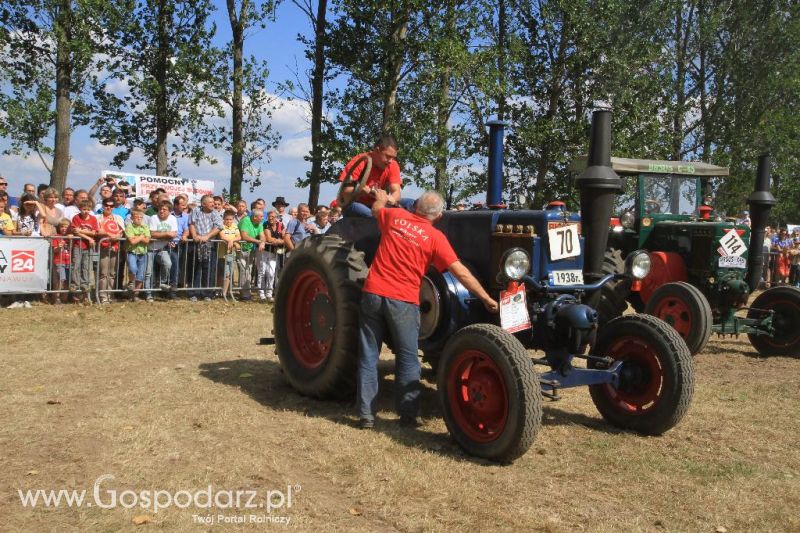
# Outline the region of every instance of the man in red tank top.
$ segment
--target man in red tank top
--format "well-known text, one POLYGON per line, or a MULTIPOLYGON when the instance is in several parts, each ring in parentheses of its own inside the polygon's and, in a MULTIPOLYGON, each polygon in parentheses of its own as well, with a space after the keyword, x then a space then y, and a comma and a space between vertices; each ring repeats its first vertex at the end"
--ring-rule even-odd
POLYGON ((371 210, 377 220, 381 235, 381 240, 364 286, 361 302, 359 336, 359 378, 358 397, 360 424, 361 428, 371 428, 374 424, 378 386, 378 360, 385 333, 389 333, 395 342, 396 368, 395 372, 396 407, 403 425, 416 426, 420 383, 420 362, 418 356, 418 339, 420 323, 419 306, 420 281, 430 264, 441 271, 448 270, 473 294, 479 298, 490 312, 498 312, 498 304, 483 288, 480 283, 459 260, 444 234, 432 226, 441 216, 445 202, 437 192, 427 191, 417 201, 415 214, 402 209, 386 209, 389 194, 377 188, 371 210))

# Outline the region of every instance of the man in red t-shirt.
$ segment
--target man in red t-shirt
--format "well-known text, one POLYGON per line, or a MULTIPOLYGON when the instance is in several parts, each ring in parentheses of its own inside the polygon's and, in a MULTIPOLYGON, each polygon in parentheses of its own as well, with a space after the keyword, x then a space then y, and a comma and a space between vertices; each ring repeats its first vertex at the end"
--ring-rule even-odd
POLYGON ((419 306, 419 292, 422 277, 431 264, 440 271, 448 270, 473 294, 480 298, 487 310, 497 313, 499 304, 483 289, 480 283, 459 260, 444 234, 432 226, 442 215, 444 201, 437 192, 427 191, 417 201, 415 214, 402 209, 385 209, 390 197, 383 189, 376 189, 372 210, 381 233, 381 240, 363 289, 360 313, 359 338, 359 379, 358 396, 360 427, 369 429, 374 426, 378 388, 378 361, 381 347, 386 331, 390 333, 395 345, 396 366, 395 377, 396 407, 403 425, 416 426, 420 383, 420 362, 418 356, 418 339, 420 323, 419 306))
POLYGON ((348 162, 339 177, 339 182, 343 181, 358 159, 366 155, 372 160, 371 172, 366 184, 357 198, 352 200, 352 196, 355 185, 361 178, 366 162, 361 162, 352 173, 353 185, 344 187, 341 193, 341 200, 348 206, 343 209, 344 216, 353 215, 368 217, 372 216, 371 208, 375 200, 374 191, 380 189, 388 192, 388 205, 402 205, 408 209, 413 205, 413 200, 405 199, 401 200, 401 194, 402 182, 399 165, 396 160, 398 153, 397 142, 392 135, 386 134, 379 139, 372 151, 359 154, 348 162))

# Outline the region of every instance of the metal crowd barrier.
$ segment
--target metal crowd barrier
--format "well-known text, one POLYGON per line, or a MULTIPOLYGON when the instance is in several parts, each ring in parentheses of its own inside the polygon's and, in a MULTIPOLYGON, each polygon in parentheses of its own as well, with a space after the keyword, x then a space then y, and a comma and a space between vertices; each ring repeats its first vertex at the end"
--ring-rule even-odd
POLYGON ((250 252, 235 251, 228 255, 226 242, 216 239, 203 243, 187 240, 175 244, 171 242, 157 251, 148 247, 148 253, 137 256, 128 252, 125 239, 104 238, 98 242, 99 260, 96 264, 95 278, 98 282, 96 293, 96 302, 110 301, 112 294, 136 295, 141 299, 154 299, 156 294, 174 297, 180 293, 196 298, 212 298, 218 295, 235 300, 235 293, 248 299, 263 292, 266 298, 272 296, 282 263, 282 248, 269 245, 261 252, 256 249, 250 252), (135 276, 140 267, 144 273, 135 276), (137 289, 137 277, 142 283, 137 289), (112 242, 119 243, 116 251, 112 242))
MULTIPOLYGON (((236 300, 235 295, 257 299, 262 291, 266 297, 272 296, 284 260, 283 247, 268 245, 260 252, 256 248, 250 252, 237 251, 228 255, 224 241, 217 239, 204 243, 197 243, 191 240, 182 241, 174 246, 170 242, 161 250, 151 250, 149 246, 146 254, 131 258, 136 269, 143 266, 142 284, 138 292, 139 298, 185 294, 199 298, 221 296, 236 300)), ((136 289, 135 276, 129 266, 126 239, 101 238, 85 251, 75 250, 79 245, 80 237, 69 235, 55 235, 47 237, 13 236, 0 236, 0 239, 40 239, 48 241, 47 281, 45 290, 13 290, 13 286, 4 288, 0 294, 42 294, 63 301, 61 296, 76 295, 88 296, 98 303, 111 300, 113 296, 131 296, 136 289)))

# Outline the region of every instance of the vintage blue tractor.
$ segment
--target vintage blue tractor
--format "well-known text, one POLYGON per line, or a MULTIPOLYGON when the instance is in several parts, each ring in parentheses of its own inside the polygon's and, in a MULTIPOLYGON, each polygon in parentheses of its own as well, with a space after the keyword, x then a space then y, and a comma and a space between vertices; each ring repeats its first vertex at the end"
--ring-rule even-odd
MULTIPOLYGON (((614 197, 621 182, 610 166, 610 114, 600 110, 593 115, 589 166, 578 180, 583 217, 560 209, 512 211, 501 208, 503 123, 490 125, 488 210, 447 212, 437 226, 447 235, 459 257, 490 293, 500 298, 505 330, 498 315, 491 315, 452 275, 431 270, 422 283, 420 347, 424 356, 438 371, 437 387, 446 424, 455 439, 469 454, 506 463, 524 454, 534 440, 541 425, 542 396, 557 400, 561 389, 586 385, 601 415, 615 426, 658 435, 673 427, 687 412, 693 393, 693 363, 684 340, 662 320, 648 315, 617 317, 598 331, 597 313, 591 304, 604 284, 624 276, 645 277, 649 268, 648 254, 637 251, 628 257, 626 274, 603 275, 601 269, 614 197), (533 357, 527 350, 543 351, 543 357, 533 357), (546 369, 537 374, 535 364, 546 369)), ((358 314, 361 288, 380 238, 374 220, 349 216, 336 224, 327 235, 309 238, 294 250, 282 272, 277 289, 274 326, 277 352, 285 377, 300 393, 321 398, 353 394, 356 375, 358 314)))

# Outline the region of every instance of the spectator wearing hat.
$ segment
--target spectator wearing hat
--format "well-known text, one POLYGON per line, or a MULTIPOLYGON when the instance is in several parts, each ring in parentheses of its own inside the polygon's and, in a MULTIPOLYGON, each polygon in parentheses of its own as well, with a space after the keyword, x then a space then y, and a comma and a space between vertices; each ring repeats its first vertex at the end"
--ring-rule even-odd
POLYGON ((736 224, 739 225, 744 225, 748 227, 751 227, 751 220, 750 215, 748 210, 743 210, 740 215, 741 216, 736 219, 736 224))
POLYGON ((18 208, 18 199, 11 196, 7 194, 8 180, 1 175, 0 176, 0 191, 5 192, 7 196, 7 206, 9 209, 14 208, 14 209, 18 208))
POLYGON ((277 208, 278 217, 284 226, 285 228, 288 224, 293 218, 286 212, 286 208, 289 204, 285 200, 283 196, 277 196, 275 201, 272 202, 273 207, 277 208))

